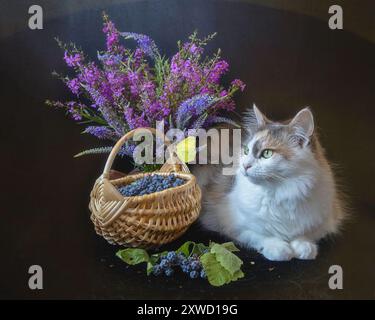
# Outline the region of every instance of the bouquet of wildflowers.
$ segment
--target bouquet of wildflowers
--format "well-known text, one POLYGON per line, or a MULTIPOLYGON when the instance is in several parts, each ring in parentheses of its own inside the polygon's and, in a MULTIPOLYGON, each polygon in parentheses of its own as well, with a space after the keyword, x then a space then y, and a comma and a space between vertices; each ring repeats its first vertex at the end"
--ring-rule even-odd
MULTIPOLYGON (((245 86, 240 79, 233 80, 228 88, 224 88, 220 83, 221 76, 228 71, 229 64, 221 58, 219 49, 212 57, 204 57, 203 52, 206 45, 214 36, 214 34, 202 39, 198 38, 197 33, 193 33, 185 43, 178 42, 178 52, 169 59, 162 56, 154 41, 145 35, 118 31, 112 21, 104 14, 104 25, 103 29, 106 39, 106 50, 97 53, 98 62, 89 60, 82 51, 73 44, 64 44, 58 40, 59 45, 64 49, 64 61, 74 71, 75 77, 57 75, 66 85, 74 96, 75 100, 64 102, 47 100, 46 104, 63 109, 76 121, 85 126, 84 133, 90 134, 102 140, 112 141, 112 144, 127 132, 138 127, 155 127, 157 121, 162 121, 165 129, 176 128, 186 131, 190 129, 208 128, 216 123, 225 122, 234 123, 224 114, 234 111, 235 107, 233 96, 237 90, 243 91, 245 86), (134 49, 127 48, 123 42, 127 39, 132 39, 136 44, 134 49)), ((111 145, 84 151, 80 154, 110 152, 111 145)), ((121 153, 131 155, 134 149, 134 145, 126 145, 121 153)))

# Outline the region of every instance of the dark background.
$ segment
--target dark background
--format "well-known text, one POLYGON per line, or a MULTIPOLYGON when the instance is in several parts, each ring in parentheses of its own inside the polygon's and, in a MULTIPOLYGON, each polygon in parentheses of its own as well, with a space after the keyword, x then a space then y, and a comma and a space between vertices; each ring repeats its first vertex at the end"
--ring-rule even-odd
MULTIPOLYGON (((0 244, 1 256, 0 298, 113 298, 136 299, 143 298, 248 299, 292 299, 375 298, 375 243, 374 162, 375 69, 374 26, 367 22, 374 21, 375 7, 371 1, 344 1, 344 30, 333 31, 328 28, 328 7, 341 1, 298 1, 308 5, 303 12, 282 7, 260 6, 260 1, 156 0, 152 1, 99 1, 81 8, 72 1, 1 1, 0 95, 1 99, 1 201, 0 244), (43 103, 45 99, 68 99, 69 95, 61 82, 52 78, 51 71, 68 72, 62 61, 62 53, 53 39, 56 35, 63 40, 77 42, 92 58, 104 45, 101 16, 104 8, 120 30, 149 34, 167 56, 174 53, 177 39, 185 39, 196 28, 203 35, 217 31, 219 36, 210 44, 209 51, 221 46, 225 58, 230 62, 231 69, 226 79, 239 78, 246 82, 248 89, 237 97, 238 110, 243 110, 254 102, 271 118, 280 119, 290 117, 303 106, 311 106, 329 159, 335 164, 336 170, 350 203, 352 215, 342 234, 334 239, 322 242, 320 255, 315 261, 269 262, 254 252, 241 250, 246 277, 237 282, 221 288, 210 287, 205 281, 191 281, 181 275, 171 279, 147 277, 142 267, 129 268, 114 256, 117 249, 95 235, 87 206, 91 187, 103 168, 105 155, 75 159, 71 156, 82 150, 100 144, 96 139, 80 134, 82 128, 64 118, 63 113, 49 109, 43 103), (31 30, 27 28, 28 8, 31 4, 45 5, 43 30, 31 30), (44 289, 39 291, 28 290, 28 267, 34 264, 42 265, 44 272, 44 289), (342 265, 344 272, 344 289, 333 291, 328 288, 328 268, 335 264, 342 265)), ((204 241, 226 241, 194 225, 172 248, 185 240, 204 241)), ((271 4, 279 1, 264 1, 271 4)))

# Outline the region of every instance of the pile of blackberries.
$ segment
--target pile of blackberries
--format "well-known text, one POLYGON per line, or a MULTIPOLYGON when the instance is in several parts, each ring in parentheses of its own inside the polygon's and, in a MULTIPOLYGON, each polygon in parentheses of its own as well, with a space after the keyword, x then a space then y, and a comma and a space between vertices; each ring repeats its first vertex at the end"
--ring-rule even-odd
POLYGON ((181 253, 176 253, 175 251, 171 251, 162 257, 161 256, 159 263, 154 266, 152 271, 154 275, 158 276, 163 274, 169 277, 173 275, 176 267, 180 267, 183 272, 189 275, 192 279, 200 277, 202 278, 206 278, 206 274, 203 268, 198 256, 194 255, 187 257, 181 253))
POLYGON ((176 175, 172 174, 165 176, 158 174, 154 174, 152 175, 148 175, 131 183, 131 184, 119 187, 118 189, 120 193, 124 196, 140 196, 157 192, 162 191, 166 189, 179 186, 187 182, 183 179, 176 177, 176 175))

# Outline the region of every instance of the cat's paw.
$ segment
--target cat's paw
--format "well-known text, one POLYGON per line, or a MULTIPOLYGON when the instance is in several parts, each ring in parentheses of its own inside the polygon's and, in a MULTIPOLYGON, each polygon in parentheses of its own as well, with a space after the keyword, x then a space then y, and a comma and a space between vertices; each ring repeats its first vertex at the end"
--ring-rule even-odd
POLYGON ((261 252, 266 259, 273 261, 287 261, 291 260, 294 256, 294 252, 290 245, 286 242, 278 239, 270 238, 272 239, 268 239, 264 240, 261 252))
POLYGON ((295 257, 299 259, 307 260, 311 260, 316 258, 318 252, 318 248, 316 244, 308 240, 302 239, 296 239, 290 242, 290 244, 294 251, 295 257))

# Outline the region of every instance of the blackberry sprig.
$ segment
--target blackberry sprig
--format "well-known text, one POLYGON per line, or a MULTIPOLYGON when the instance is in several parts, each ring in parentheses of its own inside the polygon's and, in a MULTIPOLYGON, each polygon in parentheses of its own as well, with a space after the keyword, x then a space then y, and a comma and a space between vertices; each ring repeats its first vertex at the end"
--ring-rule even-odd
POLYGON ((161 257, 159 263, 154 265, 152 272, 155 276, 165 275, 169 277, 173 275, 176 269, 181 269, 183 273, 188 274, 191 279, 194 279, 199 277, 206 278, 206 274, 200 261, 198 255, 194 254, 188 257, 186 257, 183 253, 174 251, 169 251, 167 254, 161 257))
POLYGON ((220 244, 210 241, 208 245, 191 241, 187 241, 174 251, 165 251, 157 253, 149 254, 146 250, 138 248, 128 248, 118 251, 116 255, 126 263, 132 265, 143 263, 147 263, 147 275, 162 276, 171 277, 178 272, 182 272, 192 279, 202 278, 207 279, 210 284, 214 286, 221 286, 243 278, 244 274, 241 269, 243 262, 236 254, 239 250, 232 242, 228 242, 220 244))

